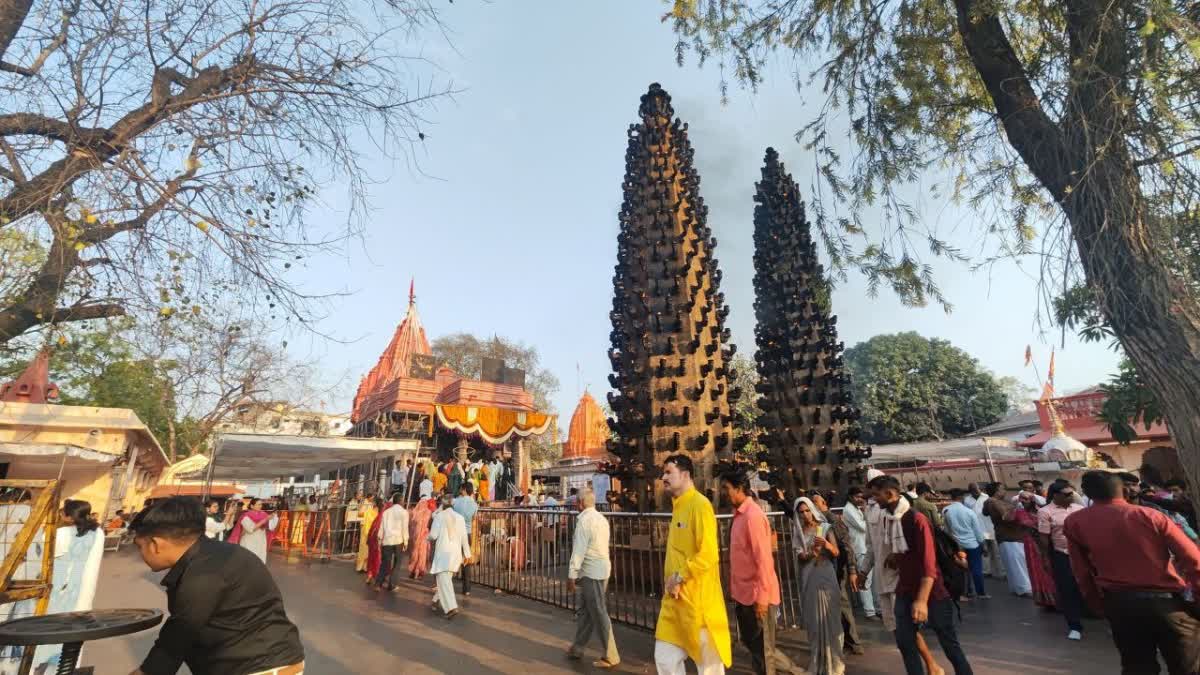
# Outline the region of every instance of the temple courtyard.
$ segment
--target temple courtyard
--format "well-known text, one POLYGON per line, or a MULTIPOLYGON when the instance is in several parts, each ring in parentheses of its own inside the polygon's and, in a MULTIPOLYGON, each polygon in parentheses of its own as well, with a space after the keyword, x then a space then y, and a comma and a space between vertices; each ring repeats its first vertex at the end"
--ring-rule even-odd
MULTIPOLYGON (((429 610, 430 591, 425 583, 404 582, 399 593, 372 592, 346 562, 289 563, 277 555, 270 561, 291 618, 299 626, 307 655, 307 672, 317 675, 340 673, 381 674, 445 673, 483 675, 506 673, 541 674, 600 672, 590 666, 594 645, 583 663, 565 660, 563 652, 574 632, 572 613, 514 596, 495 596, 491 589, 476 585, 470 598, 460 598, 464 613, 449 623, 429 610)), ((1030 601, 998 596, 989 601, 964 605, 960 630, 968 656, 977 675, 1076 673, 1103 675, 1119 673, 1117 654, 1103 622, 1088 621, 1083 642, 1067 642, 1062 617, 1037 610, 1030 601)), ((157 585, 161 575, 145 569, 133 547, 105 555, 95 607, 166 607, 165 596, 157 585)), ((133 670, 154 640, 156 630, 134 636, 91 643, 84 648, 83 665, 95 665, 97 674, 124 674, 133 670)), ((868 653, 847 660, 847 674, 890 675, 903 671, 898 654, 879 622, 871 622, 863 632, 868 653)), ((618 625, 615 630, 623 661, 617 673, 654 673, 652 634, 618 625)), ((807 661, 801 642, 792 634, 784 645, 799 663, 807 661)), ((733 673, 748 673, 749 656, 735 645, 733 673)))

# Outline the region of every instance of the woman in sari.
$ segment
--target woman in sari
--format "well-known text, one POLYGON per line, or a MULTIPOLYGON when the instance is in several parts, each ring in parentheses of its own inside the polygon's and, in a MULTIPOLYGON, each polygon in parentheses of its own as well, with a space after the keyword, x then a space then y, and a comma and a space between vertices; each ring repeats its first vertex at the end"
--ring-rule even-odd
POLYGON ((410 515, 410 555, 408 567, 410 579, 420 579, 429 571, 429 559, 430 545, 428 538, 432 516, 437 507, 437 500, 431 498, 420 502, 414 507, 410 515))
POLYGON ((272 514, 262 510, 262 504, 260 499, 253 499, 248 510, 244 512, 234 528, 228 540, 231 544, 237 544, 251 551, 265 564, 267 561, 268 543, 270 536, 278 524, 278 518, 272 514))
POLYGON ((840 587, 837 578, 835 564, 839 554, 839 544, 825 516, 808 497, 802 497, 795 500, 793 508, 792 543, 800 566, 801 602, 810 651, 810 661, 807 672, 813 675, 843 675, 845 671, 843 659, 843 637, 841 620, 840 587))
MULTIPOLYGON (((360 510, 360 531, 358 552, 356 560, 356 571, 363 572, 367 571, 367 566, 369 554, 369 540, 368 536, 382 506, 382 500, 378 497, 363 500, 360 510)), ((368 576, 368 583, 374 577, 368 576)))
MULTIPOLYGON (((61 514, 62 522, 56 533, 52 578, 52 585, 47 614, 92 610, 103 551, 104 537, 98 522, 92 514, 90 503, 84 501, 66 500, 61 514)), ((36 648, 32 672, 52 672, 57 665, 62 651, 62 645, 47 645, 36 648)))
POLYGON ((1053 577, 1049 571, 1049 564, 1044 559, 1037 543, 1037 506, 1033 496, 1027 493, 1020 493, 1018 506, 1010 511, 1007 517, 1022 526, 1025 531, 1023 546, 1034 599, 1037 605, 1050 609, 1055 609, 1057 592, 1053 577))
POLYGON ((379 533, 382 523, 382 515, 393 506, 393 502, 385 502, 380 498, 376 498, 379 509, 377 515, 367 533, 367 544, 368 548, 366 584, 371 585, 378 576, 379 570, 382 564, 382 551, 379 533))

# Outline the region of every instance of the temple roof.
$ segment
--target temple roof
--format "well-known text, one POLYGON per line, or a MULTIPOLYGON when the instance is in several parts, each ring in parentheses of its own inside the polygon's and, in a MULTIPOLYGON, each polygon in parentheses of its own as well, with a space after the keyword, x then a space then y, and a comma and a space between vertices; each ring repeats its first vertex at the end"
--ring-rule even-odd
POLYGON ((357 423, 387 412, 409 412, 419 414, 434 414, 436 405, 459 405, 474 408, 492 408, 536 413, 531 393, 519 385, 490 382, 464 378, 444 364, 430 372, 422 373, 412 367, 415 355, 432 356, 432 351, 416 309, 411 284, 408 311, 378 362, 361 381, 354 400, 352 421, 357 423))
POLYGON ((567 440, 563 447, 563 459, 579 457, 600 458, 607 454, 606 443, 611 436, 604 412, 591 395, 585 391, 572 415, 567 440))
POLYGON ((354 402, 354 419, 362 419, 364 412, 364 408, 371 398, 397 379, 409 377, 412 358, 416 354, 431 355, 432 351, 415 305, 414 285, 410 282, 410 292, 407 313, 398 326, 391 341, 381 355, 377 363, 361 381, 354 402))

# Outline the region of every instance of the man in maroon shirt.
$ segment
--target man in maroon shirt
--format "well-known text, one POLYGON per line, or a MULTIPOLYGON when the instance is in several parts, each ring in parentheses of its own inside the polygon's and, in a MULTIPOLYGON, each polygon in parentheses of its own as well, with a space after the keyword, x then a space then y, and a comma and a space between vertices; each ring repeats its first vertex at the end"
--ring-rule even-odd
POLYGON ((1200 672, 1200 626, 1195 605, 1183 600, 1182 593, 1189 586, 1194 593, 1200 592, 1200 551, 1166 515, 1149 508, 1129 504, 1123 497, 1123 487, 1120 476, 1100 471, 1089 471, 1081 479, 1081 488, 1094 504, 1067 517, 1063 527, 1068 543, 1071 565, 1085 602, 1094 610, 1107 616, 1122 662, 1122 672, 1128 675, 1151 675, 1159 673, 1158 652, 1172 675, 1190 675, 1200 672))
POLYGON ((897 570, 899 576, 895 593, 896 643, 901 653, 908 675, 924 675, 926 670, 917 645, 917 633, 926 623, 933 629, 956 675, 972 675, 972 670, 959 642, 953 620, 954 605, 944 585, 937 565, 932 526, 926 517, 912 509, 901 493, 899 482, 894 476, 877 476, 867 484, 877 502, 886 512, 885 532, 896 538, 891 548, 903 552, 893 553, 885 563, 887 567, 897 570))

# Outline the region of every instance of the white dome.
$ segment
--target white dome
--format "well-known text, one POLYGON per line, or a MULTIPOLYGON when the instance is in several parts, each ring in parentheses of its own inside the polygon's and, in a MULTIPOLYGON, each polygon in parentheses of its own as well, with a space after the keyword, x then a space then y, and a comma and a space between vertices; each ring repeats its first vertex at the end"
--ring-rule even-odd
POLYGON ((1041 449, 1048 461, 1058 461, 1087 462, 1090 450, 1081 442, 1063 433, 1059 432, 1050 437, 1041 449))

